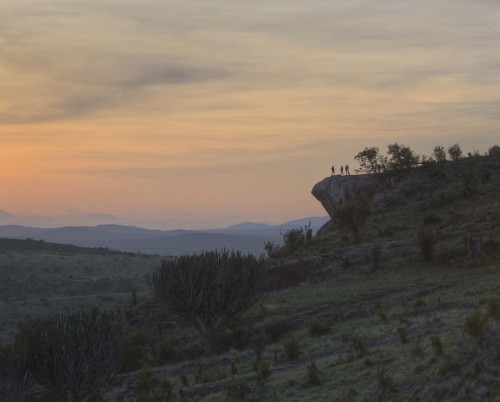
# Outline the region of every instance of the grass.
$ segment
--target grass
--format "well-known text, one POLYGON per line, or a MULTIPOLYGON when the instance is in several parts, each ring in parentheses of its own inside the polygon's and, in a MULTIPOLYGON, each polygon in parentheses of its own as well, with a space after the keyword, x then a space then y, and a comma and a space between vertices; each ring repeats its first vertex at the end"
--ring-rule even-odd
POLYGON ((9 342, 13 340, 19 322, 84 308, 99 307, 103 309, 122 309, 126 307, 133 290, 137 291, 139 299, 149 297, 150 293, 144 278, 160 261, 161 257, 114 252, 103 249, 90 249, 71 246, 53 245, 49 243, 0 240, 0 342, 9 342))

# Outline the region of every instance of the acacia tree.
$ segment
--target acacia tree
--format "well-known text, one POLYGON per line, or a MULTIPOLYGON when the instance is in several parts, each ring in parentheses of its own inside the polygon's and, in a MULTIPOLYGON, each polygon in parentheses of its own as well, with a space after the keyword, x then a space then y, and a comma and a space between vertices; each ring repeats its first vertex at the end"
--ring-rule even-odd
POLYGON ((455 161, 460 159, 462 155, 462 151, 460 145, 458 144, 454 144, 448 148, 448 153, 451 159, 455 161))
POLYGON ((368 147, 361 151, 353 158, 359 163, 360 167, 359 171, 370 173, 378 173, 385 170, 387 163, 387 159, 383 156, 379 154, 379 148, 375 147, 368 147))
POLYGON ((399 143, 388 144, 389 166, 390 169, 410 169, 418 165, 420 157, 414 153, 412 149, 408 146, 397 144, 399 143))
POLYGON ((440 145, 438 145, 434 147, 433 154, 437 162, 442 162, 446 161, 446 155, 444 147, 440 145))
POLYGON ((123 353, 121 329, 109 314, 101 314, 94 308, 90 313, 82 311, 29 322, 22 325, 16 337, 16 342, 25 352, 29 371, 37 381, 51 392, 54 401, 82 402, 92 392, 105 385, 110 376, 116 374, 121 366, 123 353))
POLYGON ((263 293, 262 281, 264 274, 262 260, 258 260, 252 255, 243 255, 239 251, 215 250, 192 255, 183 255, 174 260, 164 261, 154 271, 151 277, 150 283, 156 298, 163 302, 169 311, 184 318, 193 324, 202 338, 205 355, 212 352, 216 335, 227 322, 238 317, 259 300, 263 293))

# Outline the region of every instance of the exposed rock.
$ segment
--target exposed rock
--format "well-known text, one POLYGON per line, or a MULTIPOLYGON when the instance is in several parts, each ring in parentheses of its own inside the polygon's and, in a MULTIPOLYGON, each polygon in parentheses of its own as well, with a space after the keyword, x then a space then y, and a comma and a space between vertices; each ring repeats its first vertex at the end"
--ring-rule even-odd
POLYGON ((362 174, 360 175, 350 175, 344 176, 336 175, 328 177, 319 182, 313 187, 312 192, 315 198, 319 200, 331 218, 333 218, 336 209, 345 202, 350 199, 354 198, 360 194, 365 193, 373 196, 383 191, 383 186, 379 175, 375 174, 362 174))
MULTIPOLYGON (((426 177, 422 173, 420 169, 414 169, 410 172, 407 172, 403 175, 392 175, 392 177, 381 174, 366 174, 341 176, 337 175, 327 177, 315 185, 312 190, 312 194, 322 204, 329 216, 333 219, 336 209, 348 200, 353 199, 362 194, 367 195, 373 199, 372 208, 377 211, 383 211, 408 199, 419 201, 430 195, 443 186, 443 181, 426 177)), ((319 234, 328 232, 331 228, 331 220, 316 232, 319 234)))

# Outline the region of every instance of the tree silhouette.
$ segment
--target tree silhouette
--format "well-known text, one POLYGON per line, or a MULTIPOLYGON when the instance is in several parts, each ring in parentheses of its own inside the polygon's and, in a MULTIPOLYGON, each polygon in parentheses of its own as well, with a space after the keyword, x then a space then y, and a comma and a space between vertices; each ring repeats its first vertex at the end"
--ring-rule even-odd
POLYGON ((379 148, 375 147, 369 147, 358 153, 354 158, 360 166, 359 171, 369 173, 378 173, 382 171, 386 168, 387 161, 385 157, 379 154, 379 148))
POLYGON ((448 148, 448 153, 451 159, 455 161, 460 159, 462 155, 462 151, 460 146, 458 145, 460 144, 454 144, 448 148))
POLYGON ((263 262, 252 255, 244 255, 237 251, 222 250, 204 252, 194 255, 183 255, 174 260, 163 261, 161 266, 157 267, 151 277, 151 286, 157 299, 163 302, 169 311, 182 317, 193 324, 202 338, 205 355, 212 352, 216 335, 227 322, 238 317, 259 300, 262 294, 263 262))

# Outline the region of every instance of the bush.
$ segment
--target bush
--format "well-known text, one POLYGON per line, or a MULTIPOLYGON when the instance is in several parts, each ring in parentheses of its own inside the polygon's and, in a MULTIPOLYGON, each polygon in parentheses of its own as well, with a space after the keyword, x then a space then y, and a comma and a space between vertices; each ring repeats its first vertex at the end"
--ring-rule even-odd
POLYGON ((30 383, 26 367, 22 360, 21 356, 15 347, 11 346, 4 346, 0 345, 0 402, 24 402, 30 383))
POLYGON ((396 331, 400 338, 400 340, 402 344, 406 344, 408 341, 408 332, 406 328, 406 327, 401 326, 397 328, 397 331, 396 331))
POLYGON ((269 379, 272 373, 271 366, 267 361, 260 359, 258 359, 253 362, 253 368, 257 376, 257 380, 263 387, 265 383, 268 379, 269 379))
POLYGON ((29 371, 38 382, 50 391, 55 400, 81 402, 92 392, 106 385, 109 378, 118 372, 122 363, 123 345, 121 330, 108 313, 101 314, 95 309, 90 312, 82 311, 34 321, 23 324, 16 338, 16 342, 25 350, 29 371))
POLYGON ((153 390, 156 386, 158 382, 156 378, 154 377, 152 369, 149 367, 145 367, 140 371, 137 382, 136 386, 136 390, 135 390, 138 402, 147 402, 151 401, 152 397, 153 390))
POLYGON ((458 145, 460 144, 454 144, 448 148, 448 154, 453 161, 456 161, 460 159, 462 155, 462 151, 460 146, 458 145))
POLYGON ((500 318, 500 297, 496 296, 497 297, 491 297, 486 300, 486 307, 488 316, 496 323, 500 318))
POLYGON ((288 358, 288 360, 294 360, 298 359, 301 354, 301 348, 299 343, 295 337, 291 337, 284 341, 284 348, 288 358))
POLYGON ((421 254, 426 261, 430 261, 434 254, 435 247, 436 241, 436 236, 435 232, 428 228, 423 225, 418 232, 417 241, 421 254))
POLYGON ((475 339, 478 344, 481 344, 486 337, 489 330, 489 322, 487 316, 482 314, 478 309, 466 317, 464 324, 464 332, 470 336, 475 339))
POLYGON ((442 162, 446 161, 446 154, 443 146, 437 145, 439 146, 435 146, 433 151, 433 155, 437 162, 442 162))
POLYGON ((488 154, 491 156, 500 157, 500 146, 498 145, 494 145, 488 149, 488 154))
POLYGON ((394 391, 394 382, 391 376, 388 374, 384 368, 378 368, 377 371, 376 375, 378 384, 378 387, 379 393, 383 395, 390 392, 394 391))
POLYGON ((314 319, 309 322, 309 332, 311 337, 317 337, 329 334, 330 332, 331 327, 331 323, 327 320, 323 319, 314 319))
POLYGON ((423 217, 423 224, 425 225, 429 225, 436 224, 441 222, 441 218, 438 215, 431 213, 427 214, 423 217))
POLYGON ((178 363, 184 361, 186 357, 180 345, 171 341, 163 341, 159 347, 158 359, 157 360, 160 365, 167 363, 178 363))
POLYGON ((441 340, 439 336, 437 335, 431 337, 431 344, 434 350, 436 356, 441 356, 443 352, 443 348, 441 340))
POLYGON ((240 381, 235 381, 230 383, 226 389, 226 394, 228 398, 233 398, 238 400, 242 402, 251 391, 251 389, 249 385, 243 380, 238 380, 240 381))
POLYGON ((314 362, 310 363, 312 364, 307 365, 307 367, 308 383, 311 385, 321 385, 322 382, 320 376, 320 372, 314 362))
POLYGON ((357 358, 361 358, 365 356, 368 352, 361 338, 357 337, 352 337, 351 340, 351 344, 352 350, 357 358))
POLYGON ((307 246, 312 243, 312 234, 311 223, 302 227, 289 229, 284 232, 280 232, 283 240, 284 245, 283 246, 288 254, 293 253, 298 250, 307 246))
POLYGON ((359 235, 359 231, 361 227, 365 222, 370 213, 368 206, 358 201, 354 200, 341 205, 335 210, 333 223, 342 230, 351 234, 354 240, 357 240, 359 235))
POLYGON ((138 370, 152 363, 153 358, 152 355, 152 350, 150 340, 142 330, 132 326, 125 326, 123 329, 123 362, 121 370, 122 373, 138 370))
POLYGON ((271 338, 267 333, 265 330, 262 330, 256 334, 253 338, 251 342, 252 347, 258 360, 260 360, 265 349, 268 344, 271 343, 271 338))

